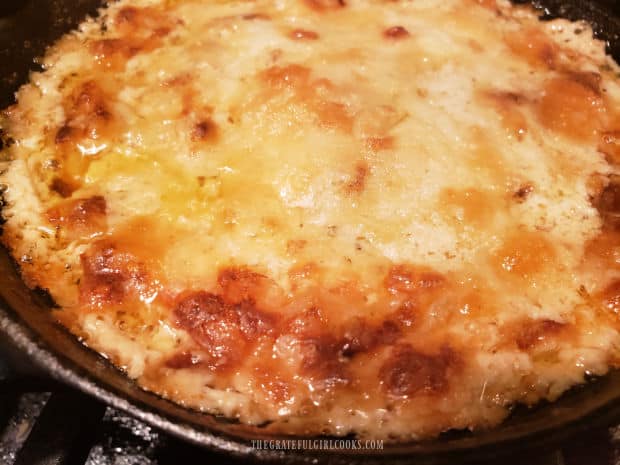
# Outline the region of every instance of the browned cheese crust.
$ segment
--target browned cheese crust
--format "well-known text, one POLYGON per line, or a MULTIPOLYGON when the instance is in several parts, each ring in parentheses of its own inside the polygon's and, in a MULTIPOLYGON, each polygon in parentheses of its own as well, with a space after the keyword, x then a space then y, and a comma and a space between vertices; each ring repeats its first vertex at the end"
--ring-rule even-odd
POLYGON ((0 166, 6 218, 2 240, 14 256, 28 285, 47 289, 58 304, 57 318, 91 347, 107 356, 143 387, 189 407, 265 425, 265 431, 304 434, 325 433, 402 440, 429 437, 451 428, 481 429, 498 424, 514 404, 553 400, 588 374, 602 375, 617 364, 620 339, 620 189, 616 172, 620 153, 619 70, 587 25, 560 20, 541 23, 532 10, 500 0, 245 0, 120 0, 51 47, 43 61, 45 68, 17 93, 18 103, 3 112, 2 129, 11 140, 0 166))

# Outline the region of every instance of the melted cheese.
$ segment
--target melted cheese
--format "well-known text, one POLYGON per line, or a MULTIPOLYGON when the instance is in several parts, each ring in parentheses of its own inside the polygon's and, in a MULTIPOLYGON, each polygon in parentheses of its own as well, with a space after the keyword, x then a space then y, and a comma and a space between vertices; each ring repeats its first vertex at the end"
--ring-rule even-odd
POLYGON ((268 425, 267 430, 301 434, 328 433, 406 439, 427 437, 452 428, 480 428, 499 423, 513 403, 553 399, 588 374, 602 374, 617 362, 619 302, 615 181, 620 92, 616 67, 586 25, 557 20, 541 24, 531 10, 502 1, 432 0, 385 2, 377 0, 184 1, 120 0, 58 42, 43 59, 45 68, 18 92, 18 104, 4 111, 3 129, 16 141, 6 151, 11 160, 0 181, 7 185, 4 241, 19 262, 28 285, 46 288, 60 305, 58 319, 146 387, 186 406, 268 425))

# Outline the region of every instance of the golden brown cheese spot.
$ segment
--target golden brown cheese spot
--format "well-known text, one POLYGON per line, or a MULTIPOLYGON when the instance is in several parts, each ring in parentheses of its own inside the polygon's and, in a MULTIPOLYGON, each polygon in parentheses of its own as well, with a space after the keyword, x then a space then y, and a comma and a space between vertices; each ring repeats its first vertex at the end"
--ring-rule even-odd
POLYGON ((405 299, 399 306, 397 310, 390 315, 388 321, 395 322, 404 333, 409 328, 414 327, 420 315, 419 312, 418 303, 412 299, 405 299))
POLYGON ((620 130, 607 130, 601 134, 601 137, 598 149, 607 156, 607 160, 611 163, 616 164, 620 164, 620 130))
POLYGON ((367 178, 370 172, 367 162, 359 162, 356 166, 355 173, 352 178, 345 186, 345 192, 349 194, 359 194, 363 192, 365 187, 367 178))
POLYGON ((292 239, 287 241, 286 249, 288 254, 295 255, 303 251, 307 244, 307 240, 301 239, 292 239))
POLYGON ((296 64, 292 64, 281 67, 277 66, 271 67, 261 72, 260 75, 261 80, 265 83, 268 96, 275 97, 281 95, 285 92, 290 92, 295 101, 309 106, 313 106, 316 99, 315 89, 311 82, 311 73, 310 69, 304 66, 296 64))
POLYGON ((117 249, 123 252, 126 252, 132 256, 138 261, 145 264, 153 278, 158 278, 161 273, 160 269, 162 260, 166 254, 170 247, 171 240, 173 240, 176 232, 174 228, 170 225, 163 223, 156 218, 145 216, 135 216, 130 219, 121 226, 117 226, 111 236, 108 236, 109 241, 113 242, 117 249))
POLYGON ((218 129, 216 123, 209 119, 207 119, 199 122, 194 125, 191 135, 192 140, 197 141, 210 142, 215 142, 218 138, 218 129))
POLYGON ((311 306, 311 307, 304 309, 300 314, 296 315, 284 324, 285 332, 297 336, 302 336, 314 338, 318 338, 323 334, 329 332, 329 326, 324 314, 317 306, 311 306))
POLYGON ((383 36, 387 39, 395 40, 404 39, 410 36, 410 34, 408 30, 402 26, 393 26, 388 28, 383 31, 383 36))
POLYGON ((270 88, 276 90, 293 87, 296 88, 301 88, 306 87, 310 77, 311 70, 304 66, 296 64, 292 64, 282 67, 277 66, 271 67, 262 72, 262 78, 270 88))
POLYGON ((54 141, 57 146, 60 157, 60 168, 59 181, 55 181, 56 185, 52 185, 52 189, 58 192, 64 197, 79 188, 92 157, 107 149, 107 140, 114 133, 118 122, 109 109, 109 96, 100 85, 93 81, 86 81, 78 86, 64 102, 65 116, 65 122, 56 132, 54 141))
POLYGON ((554 338, 564 331, 569 326, 564 323, 548 319, 541 319, 539 320, 528 320, 519 323, 516 329, 515 340, 517 347, 521 350, 528 350, 546 341, 547 339, 554 338))
POLYGON ((572 71, 568 70, 564 72, 564 76, 578 83, 584 87, 590 90, 597 95, 601 96, 601 84, 602 78, 600 74, 596 72, 592 72, 572 71))
POLYGON ((127 60, 139 53, 141 49, 140 45, 133 41, 116 38, 114 39, 102 39, 94 41, 90 44, 90 50, 97 64, 106 68, 117 70, 123 67, 127 60))
POLYGON ((606 109, 602 98, 594 91, 577 80, 565 77, 557 77, 548 81, 545 86, 544 95, 538 103, 537 108, 538 119, 546 128, 576 141, 588 141, 594 138, 603 128, 606 109))
POLYGON ((347 5, 345 0, 303 0, 303 3, 311 9, 317 12, 325 12, 333 10, 338 10, 343 8, 347 5))
POLYGON ((69 141, 74 132, 75 132, 74 129, 66 125, 65 125, 61 127, 60 127, 57 132, 54 140, 56 144, 62 144, 69 141))
POLYGON ((379 145, 379 149, 384 143, 390 146, 394 142, 393 137, 388 133, 397 125, 407 119, 408 115, 407 111, 392 105, 382 104, 383 105, 372 106, 362 110, 356 114, 356 127, 365 138, 365 142, 369 145, 375 143, 379 145))
POLYGON ((607 226, 617 230, 620 229, 620 176, 613 175, 609 177, 609 181, 605 187, 596 195, 592 201, 592 205, 596 208, 607 226))
POLYGON ((102 130, 103 125, 112 118, 110 111, 107 104, 109 97, 98 83, 94 81, 86 81, 76 88, 72 94, 68 102, 69 106, 64 108, 68 119, 66 125, 72 129, 81 131, 85 135, 96 138, 102 130))
POLYGON ((140 21, 144 14, 148 10, 140 10, 136 7, 123 7, 116 15, 115 21, 118 25, 122 27, 126 25, 133 27, 136 27, 140 21))
POLYGON ((324 100, 317 96, 317 99, 314 103, 314 109, 322 125, 327 128, 339 129, 350 134, 353 124, 353 119, 348 113, 346 105, 336 102, 324 100))
POLYGON ((473 321, 481 318, 485 318, 495 314, 494 304, 497 300, 497 295, 475 279, 468 277, 468 279, 463 279, 460 283, 460 288, 450 296, 450 306, 446 316, 448 322, 454 322, 465 319, 473 321))
POLYGON ((302 358, 301 372, 319 382, 316 387, 325 389, 337 384, 347 384, 348 380, 343 363, 339 357, 341 345, 339 340, 327 333, 314 337, 303 337, 298 340, 299 348, 302 358))
POLYGON ((318 307, 311 307, 298 314, 284 325, 283 334, 293 336, 292 342, 301 356, 301 373, 311 378, 323 388, 327 388, 339 384, 346 384, 348 380, 344 364, 345 360, 341 356, 341 351, 344 344, 341 338, 336 335, 334 329, 329 323, 323 312, 318 307))
POLYGON ((77 182, 69 182, 58 177, 54 177, 51 182, 50 187, 51 191, 55 192, 64 198, 70 197, 75 190, 80 189, 81 183, 77 182))
POLYGON ((260 337, 271 333, 273 325, 270 316, 258 310, 252 302, 243 301, 233 305, 226 303, 220 296, 203 291, 195 291, 181 295, 174 309, 174 314, 177 325, 187 331, 198 344, 207 351, 210 356, 209 367, 213 369, 229 367, 242 360, 246 356, 246 352, 260 337))
POLYGON ((611 283, 600 293, 599 298, 603 305, 605 309, 609 310, 615 314, 620 314, 620 280, 616 280, 611 283))
POLYGON ((611 269, 620 269, 620 234, 617 224, 605 226, 601 233, 586 243, 583 263, 590 267, 594 266, 599 268, 599 272, 604 273, 611 269))
POLYGON ((352 130, 353 118, 348 111, 346 105, 326 98, 324 94, 333 93, 334 87, 331 81, 325 78, 311 79, 311 69, 297 64, 291 64, 283 67, 276 66, 268 68, 261 73, 260 77, 267 86, 269 95, 278 96, 284 91, 292 92, 294 97, 293 102, 304 105, 317 116, 320 124, 324 127, 338 129, 348 133, 352 130))
POLYGON ((279 375, 277 367, 270 367, 268 363, 262 363, 261 366, 257 367, 254 372, 260 388, 270 401, 281 404, 288 400, 293 396, 291 383, 285 380, 286 375, 279 375))
POLYGON ((267 302, 271 299, 277 299, 279 290, 273 281, 266 276, 243 267, 230 267, 220 270, 217 281, 222 291, 222 298, 228 303, 238 303, 244 301, 250 301, 259 303, 264 302, 275 306, 277 302, 267 302))
POLYGON ((115 17, 115 22, 121 32, 126 35, 135 35, 141 32, 146 32, 150 35, 154 31, 159 34, 163 34, 165 30, 168 30, 173 23, 172 19, 164 12, 152 7, 147 7, 141 8, 129 6, 121 8, 115 17))
POLYGON ((162 46, 163 42, 162 38, 166 35, 168 30, 165 29, 153 32, 153 35, 147 38, 136 38, 102 39, 91 42, 90 50, 97 64, 103 67, 115 70, 119 70, 123 68, 128 60, 138 54, 152 51, 162 46))
POLYGON ((443 392, 447 389, 451 378, 453 378, 454 373, 462 364, 459 354, 453 349, 446 345, 442 346, 437 354, 426 354, 415 349, 409 344, 397 344, 392 350, 388 359, 381 368, 380 375, 382 386, 390 395, 401 397, 409 397, 417 395, 431 395, 443 392))
POLYGON ((320 36, 317 32, 309 30, 303 29, 294 29, 288 33, 288 37, 294 40, 318 40, 320 36))
POLYGON ((99 308, 105 308, 111 305, 121 304, 129 297, 139 297, 147 286, 147 271, 145 266, 129 253, 119 251, 114 245, 106 241, 102 241, 92 247, 80 257, 83 271, 83 275, 79 285, 80 301, 84 304, 99 308))
POLYGON ((446 283, 446 278, 441 274, 425 266, 403 265, 394 265, 389 271, 384 281, 384 284, 387 290, 392 293, 413 293, 440 288, 446 283))
POLYGON ((535 67, 554 68, 556 64, 559 48, 557 44, 538 28, 534 27, 528 27, 508 34, 505 38, 505 42, 513 53, 520 57, 525 59, 531 66, 535 67))
POLYGON ((252 299, 256 292, 257 288, 261 287, 263 282, 267 280, 266 276, 257 273, 245 268, 228 268, 220 271, 218 278, 218 283, 222 289, 224 298, 228 301, 233 303, 237 303, 244 300, 252 299))
POLYGON ((314 285, 318 280, 321 273, 317 264, 312 262, 310 263, 301 263, 290 268, 287 274, 290 282, 291 289, 294 291, 298 291, 304 288, 308 288, 314 285))
POLYGON ((469 39, 467 42, 468 45, 471 49, 472 50, 477 53, 480 53, 484 51, 484 47, 477 41, 473 39, 469 39))
POLYGON ((607 185, 609 181, 609 177, 603 174, 599 173, 592 173, 586 180, 586 188, 587 192, 592 205, 596 207, 596 203, 597 199, 601 194, 607 185))
POLYGON ((260 20, 265 21, 271 20, 271 18, 269 15, 262 13, 249 13, 241 16, 242 19, 246 21, 260 20))
POLYGON ((187 351, 182 351, 168 358, 165 362, 165 366, 169 368, 176 369, 185 369, 193 367, 200 365, 201 361, 200 356, 191 352, 187 351))
MULTIPOLYGON (((401 320, 405 316, 400 314, 395 319, 387 319, 379 324, 371 324, 359 316, 346 323, 343 339, 340 349, 343 356, 347 357, 351 357, 359 353, 371 351, 380 346, 393 344, 401 336, 403 323, 401 320)), ((412 316, 407 321, 410 326, 412 318, 412 316)))
POLYGON ((106 202, 103 196, 94 196, 87 198, 73 199, 64 201, 47 211, 48 220, 54 225, 68 230, 70 237, 89 236, 94 234, 103 232, 107 229, 106 210, 106 202))
POLYGON ((474 0, 475 3, 486 9, 493 11, 497 11, 497 1, 495 0, 474 0))
POLYGON ((394 149, 394 138, 391 136, 387 136, 385 137, 369 137, 365 139, 365 144, 368 149, 372 152, 377 152, 394 149))
MULTIPOLYGON (((198 92, 191 84, 191 76, 187 76, 188 81, 180 80, 179 82, 172 84, 168 84, 172 87, 178 87, 182 100, 182 105, 181 116, 188 116, 192 115, 196 119, 196 115, 191 114, 196 112, 195 101, 198 97, 198 92)), ((205 112, 205 117, 204 121, 211 121, 212 108, 207 108, 205 112)), ((195 124, 198 124, 202 121, 199 121, 195 124)))
POLYGON ((501 275, 507 276, 511 276, 523 279, 530 279, 554 261, 555 257, 555 250, 543 233, 523 231, 514 234, 506 239, 502 246, 495 252, 494 257, 495 265, 501 275))
POLYGON ((124 7, 117 14, 115 21, 121 36, 120 37, 95 40, 90 43, 90 50, 98 64, 106 68, 118 70, 123 68, 127 60, 139 53, 152 51, 163 44, 163 38, 170 33, 175 24, 172 18, 153 8, 124 7))
POLYGON ((466 224, 479 226, 488 224, 498 207, 498 201, 491 192, 485 192, 474 188, 459 190, 449 188, 444 190, 440 193, 439 200, 439 204, 443 210, 446 210, 451 216, 456 217, 459 222, 466 224))
POLYGON ((522 185, 514 192, 513 197, 518 203, 522 203, 526 201, 529 196, 534 190, 534 186, 528 183, 522 185))
POLYGON ((500 116, 503 124, 506 129, 512 137, 519 141, 523 141, 528 129, 527 121, 523 113, 519 107, 528 101, 524 96, 513 92, 491 91, 485 94, 485 98, 489 99, 500 116))

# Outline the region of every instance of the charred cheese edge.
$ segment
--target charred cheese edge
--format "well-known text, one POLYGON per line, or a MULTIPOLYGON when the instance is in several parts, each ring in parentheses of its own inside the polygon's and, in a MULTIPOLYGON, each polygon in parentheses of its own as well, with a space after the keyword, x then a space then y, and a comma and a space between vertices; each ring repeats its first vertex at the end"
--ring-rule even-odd
POLYGON ((620 156, 619 69, 586 24, 557 20, 542 23, 532 10, 500 0, 239 0, 120 0, 54 44, 43 59, 44 69, 17 92, 18 103, 4 111, 1 124, 8 143, 1 162, 5 225, 2 240, 14 256, 28 285, 48 290, 58 304, 57 319, 146 388, 185 406, 263 426, 265 431, 304 435, 321 433, 402 440, 430 437, 449 429, 483 429, 500 423, 513 404, 553 400, 588 375, 600 375, 618 365, 620 293, 619 180, 616 167, 620 156))

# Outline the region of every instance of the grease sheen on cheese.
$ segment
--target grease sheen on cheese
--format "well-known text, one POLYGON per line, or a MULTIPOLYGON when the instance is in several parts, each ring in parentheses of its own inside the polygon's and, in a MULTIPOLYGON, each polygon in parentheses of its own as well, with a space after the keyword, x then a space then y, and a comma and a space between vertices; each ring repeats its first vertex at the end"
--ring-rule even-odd
POLYGON ((274 432, 347 434, 403 440, 433 436, 452 428, 483 428, 499 424, 513 404, 552 400, 589 374, 603 374, 618 364, 620 281, 617 162, 620 158, 619 69, 586 24, 557 20, 541 23, 532 10, 500 0, 287 0, 207 1, 120 0, 51 47, 43 61, 45 68, 17 93, 18 103, 4 111, 1 127, 11 138, 0 180, 5 185, 4 242, 18 262, 27 284, 47 289, 58 304, 57 318, 91 347, 103 353, 141 385, 186 406, 237 418, 274 432))

